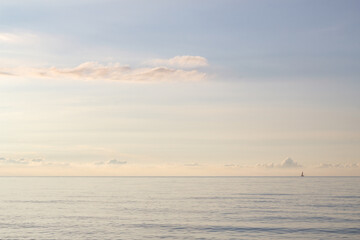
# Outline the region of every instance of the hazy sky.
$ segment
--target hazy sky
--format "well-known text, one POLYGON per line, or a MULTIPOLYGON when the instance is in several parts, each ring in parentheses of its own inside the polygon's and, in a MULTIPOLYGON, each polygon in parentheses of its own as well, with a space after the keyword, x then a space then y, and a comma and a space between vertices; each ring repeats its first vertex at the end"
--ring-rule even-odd
POLYGON ((77 0, 48 1, 42 0, 0 0, 0 175, 298 175, 303 171, 308 175, 360 175, 360 2, 344 0, 258 1, 197 1, 77 0))

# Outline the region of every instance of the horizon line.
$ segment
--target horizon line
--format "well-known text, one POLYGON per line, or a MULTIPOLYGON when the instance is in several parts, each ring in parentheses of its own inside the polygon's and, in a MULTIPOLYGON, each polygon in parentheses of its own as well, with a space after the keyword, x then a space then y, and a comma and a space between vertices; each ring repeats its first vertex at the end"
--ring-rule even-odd
MULTIPOLYGON (((239 176, 235 175, 229 176, 225 176, 221 175, 217 176, 199 176, 195 175, 191 176, 160 176, 162 175, 154 176, 141 175, 139 176, 118 176, 90 175, 86 175, 82 176, 76 175, 57 175, 53 176, 47 175, 26 175, 24 176, 0 175, 0 177, 100 177, 107 178, 107 177, 111 178, 115 178, 119 177, 120 178, 125 177, 134 178, 138 177, 139 178, 151 178, 149 177, 158 178, 235 178, 240 177, 238 178, 245 177, 298 177, 302 178, 301 176, 295 175, 297 176, 292 175, 286 176, 276 176, 278 175, 270 176, 259 175, 255 176, 239 176)), ((343 175, 331 175, 323 176, 311 175, 303 176, 305 177, 360 177, 360 175, 351 175, 347 176, 343 175)))

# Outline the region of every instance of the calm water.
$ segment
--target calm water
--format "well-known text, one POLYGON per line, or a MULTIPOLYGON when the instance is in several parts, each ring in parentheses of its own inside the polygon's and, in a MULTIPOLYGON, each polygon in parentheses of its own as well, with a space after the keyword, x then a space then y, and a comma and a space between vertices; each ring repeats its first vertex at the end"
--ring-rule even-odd
POLYGON ((179 239, 360 239, 360 177, 249 177, 227 178, 223 177, 195 178, 116 177, 0 177, 0 239, 179 239))

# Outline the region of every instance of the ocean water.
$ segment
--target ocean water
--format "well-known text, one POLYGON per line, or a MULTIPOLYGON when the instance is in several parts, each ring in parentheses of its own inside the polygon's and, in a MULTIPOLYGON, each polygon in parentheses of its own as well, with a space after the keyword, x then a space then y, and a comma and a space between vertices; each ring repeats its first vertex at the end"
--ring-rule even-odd
POLYGON ((360 178, 355 177, 187 177, 0 177, 0 239, 328 239, 360 239, 360 178))

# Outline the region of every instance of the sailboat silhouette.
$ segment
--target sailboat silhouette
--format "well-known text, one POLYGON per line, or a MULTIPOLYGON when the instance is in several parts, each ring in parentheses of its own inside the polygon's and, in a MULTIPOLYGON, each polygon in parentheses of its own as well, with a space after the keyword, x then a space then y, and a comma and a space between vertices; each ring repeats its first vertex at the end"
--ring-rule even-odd
POLYGON ((304 177, 303 171, 301 174, 301 177, 304 177))

